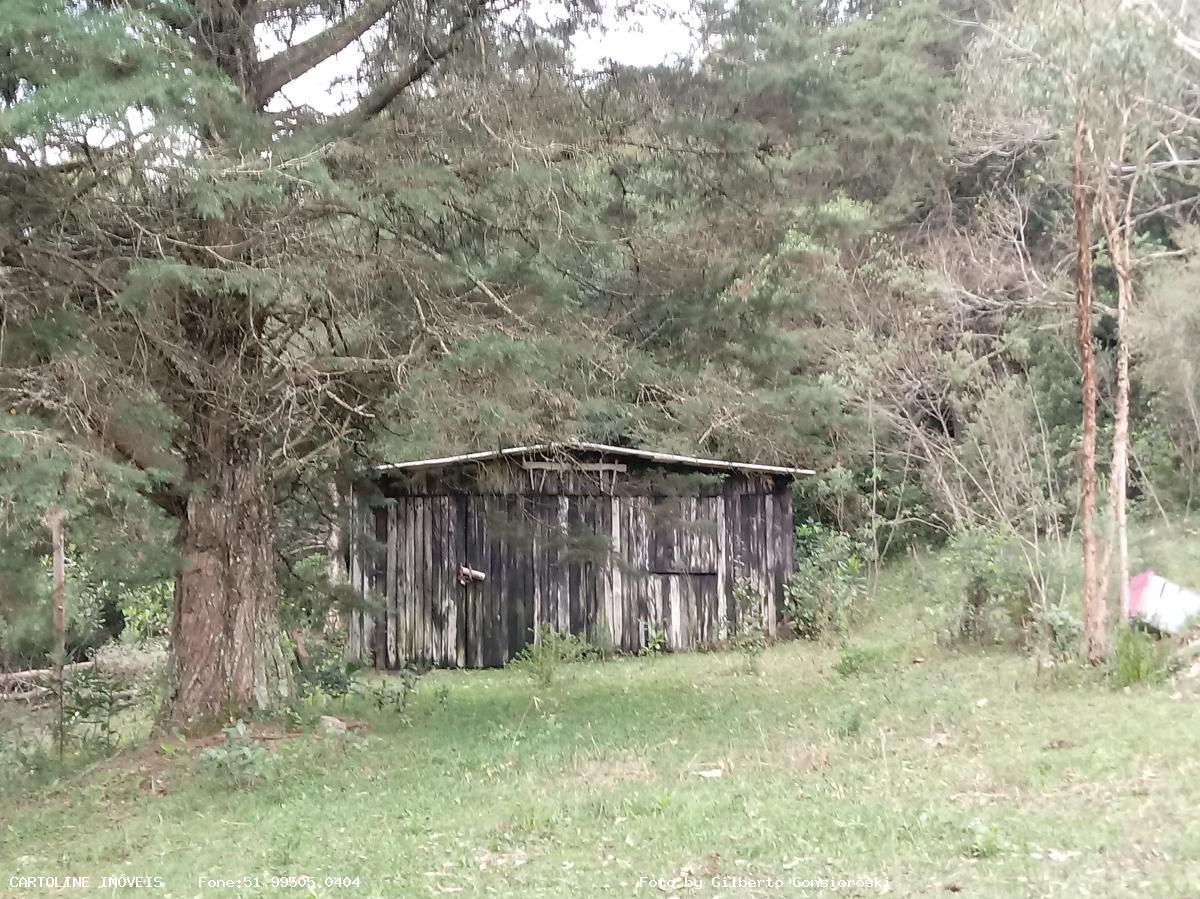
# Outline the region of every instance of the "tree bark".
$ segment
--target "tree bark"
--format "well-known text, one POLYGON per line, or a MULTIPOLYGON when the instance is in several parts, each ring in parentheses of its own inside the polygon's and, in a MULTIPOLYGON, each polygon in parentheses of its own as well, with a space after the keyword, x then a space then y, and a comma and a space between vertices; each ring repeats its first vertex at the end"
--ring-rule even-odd
POLYGON ((1080 494, 1080 514, 1082 549, 1082 582, 1083 628, 1088 661, 1095 665, 1103 662, 1106 656, 1105 607, 1098 583, 1096 538, 1094 529, 1096 500, 1097 389, 1091 317, 1092 293, 1092 268, 1090 230, 1090 206, 1084 174, 1084 151, 1087 129, 1083 116, 1077 120, 1073 145, 1072 198, 1076 232, 1076 270, 1075 275, 1076 335, 1081 373, 1082 431, 1080 494))
POLYGON ((1118 294, 1117 317, 1118 330, 1114 424, 1110 477, 1110 506, 1118 551, 1118 570, 1120 605, 1120 621, 1127 621, 1129 612, 1129 582, 1127 504, 1129 437, 1130 355, 1128 333, 1128 316, 1132 301, 1133 281, 1130 246, 1131 232, 1127 221, 1119 222, 1115 210, 1112 196, 1106 191, 1102 201, 1102 215, 1107 243, 1117 282, 1118 294))
MULTIPOLYGON (((342 532, 344 512, 343 494, 340 477, 334 475, 328 486, 331 514, 326 543, 327 557, 327 578, 332 589, 347 582, 347 576, 343 553, 342 532)), ((345 624, 336 603, 331 603, 326 614, 325 631, 329 634, 340 634, 345 624)))
POLYGON ((46 514, 46 523, 51 532, 52 544, 52 578, 53 624, 55 635, 55 644, 52 662, 57 693, 58 711, 58 722, 57 737, 59 760, 63 760, 65 745, 65 679, 64 675, 66 622, 65 615, 65 543, 63 527, 66 514, 62 508, 54 508, 46 514))
POLYGON ((65 541, 63 528, 65 517, 65 511, 57 507, 46 514, 46 523, 51 532, 52 548, 52 579, 53 625, 55 640, 52 662, 55 678, 61 691, 65 659, 65 541))
POLYGON ((273 500, 269 477, 260 459, 241 461, 225 459, 206 476, 191 479, 200 490, 188 500, 179 540, 185 565, 176 580, 175 611, 172 627, 172 662, 175 690, 168 716, 172 723, 188 726, 203 725, 277 706, 292 695, 292 672, 281 644, 273 560, 273 500))

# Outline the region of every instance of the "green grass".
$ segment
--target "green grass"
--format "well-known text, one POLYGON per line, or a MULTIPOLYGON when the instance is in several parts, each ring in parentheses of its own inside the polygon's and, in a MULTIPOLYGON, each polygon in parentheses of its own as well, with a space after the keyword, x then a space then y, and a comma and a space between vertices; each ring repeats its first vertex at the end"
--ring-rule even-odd
MULTIPOLYGON (((518 671, 437 672, 422 678, 406 720, 357 700, 332 713, 371 723, 365 736, 307 735, 268 743, 280 761, 255 789, 236 790, 197 763, 198 746, 164 756, 153 744, 25 797, 9 797, 0 816, 0 895, 81 895, 80 891, 9 889, 12 874, 162 876, 161 896, 735 896, 824 895, 790 888, 791 878, 855 877, 887 880, 890 896, 938 896, 956 885, 969 897, 1180 897, 1200 894, 1200 752, 1200 705, 1191 680, 1120 692, 1087 671, 1060 671, 1050 680, 1011 652, 946 652, 915 636, 904 607, 883 603, 848 651, 792 642, 766 651, 759 676, 746 675, 737 654, 699 654, 571 665, 562 679, 542 688, 518 671), (713 874, 781 878, 784 889, 711 887, 713 874), (198 877, 260 877, 260 888, 202 890, 198 877), (271 889, 271 875, 309 875, 317 888, 271 889), (660 891, 639 880, 687 876, 700 888, 660 891), (358 888, 325 888, 325 876, 358 877, 358 888)), ((828 895, 882 895, 867 887, 828 895)))

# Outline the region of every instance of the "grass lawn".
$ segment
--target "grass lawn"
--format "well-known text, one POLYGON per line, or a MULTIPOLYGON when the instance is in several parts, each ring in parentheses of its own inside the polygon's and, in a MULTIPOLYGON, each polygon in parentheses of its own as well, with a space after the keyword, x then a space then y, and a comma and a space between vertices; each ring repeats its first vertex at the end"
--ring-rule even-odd
POLYGON ((321 896, 935 896, 1200 897, 1200 689, 1189 680, 1121 693, 1087 675, 1039 677, 1028 659, 1002 652, 945 652, 904 634, 900 611, 857 636, 851 652, 799 643, 774 646, 762 656, 759 675, 745 674, 740 656, 714 653, 572 665, 561 681, 543 689, 517 671, 437 672, 422 678, 406 720, 356 699, 332 713, 371 724, 360 735, 308 734, 270 742, 279 772, 242 791, 197 764, 198 747, 167 755, 154 743, 34 794, 6 800, 0 819, 0 895, 321 896), (10 888, 10 875, 90 875, 89 889, 10 888), (163 878, 161 890, 103 890, 97 884, 104 874, 163 878), (885 883, 833 892, 793 886, 793 879, 862 878, 885 883), (199 877, 260 879, 241 889, 201 888, 199 877), (272 888, 270 876, 312 876, 316 887, 272 888), (724 876, 780 879, 779 888, 712 881, 724 876), (686 877, 700 884, 662 889, 641 880, 686 877), (325 877, 358 878, 359 886, 325 886, 325 877))

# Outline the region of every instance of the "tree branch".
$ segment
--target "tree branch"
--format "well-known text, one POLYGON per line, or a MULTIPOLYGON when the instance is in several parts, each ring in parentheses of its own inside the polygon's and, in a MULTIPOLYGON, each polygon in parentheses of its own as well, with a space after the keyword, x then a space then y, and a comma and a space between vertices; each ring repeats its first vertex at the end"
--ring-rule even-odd
POLYGON ((365 0, 355 12, 311 38, 276 54, 260 64, 255 81, 255 101, 261 108, 275 94, 290 82, 342 50, 382 19, 396 0, 365 0))
POLYGON ((453 21, 447 33, 435 44, 426 43, 420 48, 419 55, 389 81, 379 86, 365 97, 355 109, 338 119, 352 126, 360 124, 378 115, 411 86, 423 78, 443 59, 456 50, 467 31, 480 17, 488 5, 489 0, 471 0, 453 21))
POLYGON ((265 21, 275 14, 280 13, 288 13, 304 11, 314 6, 314 0, 257 0, 246 10, 245 18, 253 24, 257 24, 265 21))

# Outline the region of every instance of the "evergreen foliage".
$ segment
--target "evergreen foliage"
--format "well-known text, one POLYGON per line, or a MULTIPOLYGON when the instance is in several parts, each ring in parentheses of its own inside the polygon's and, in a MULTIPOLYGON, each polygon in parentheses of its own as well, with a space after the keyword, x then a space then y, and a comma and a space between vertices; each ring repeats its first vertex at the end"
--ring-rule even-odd
MULTIPOLYGON (((1071 529, 1080 404, 1062 274, 1070 227, 1063 126, 1082 102, 1096 119, 1097 155, 1119 166, 1165 127, 1153 104, 1182 116, 1148 159, 1165 170, 1135 191, 1139 258, 1158 257, 1153 296, 1171 330, 1143 326, 1145 346, 1170 350, 1134 364, 1135 456, 1131 494, 1164 508, 1191 504, 1198 445, 1192 384, 1171 372, 1192 323, 1178 297, 1194 184, 1172 159, 1192 156, 1190 74, 1163 68, 1156 46, 1176 40, 1125 5, 1095 26, 1103 53, 1078 42, 1074 9, 1037 1, 996 12, 989 3, 784 0, 696 3, 697 52, 679 63, 579 71, 572 42, 604 18, 600 4, 574 0, 548 10, 508 0, 397 2, 9 0, 0 30, 0 212, 0 622, 40 615, 45 511, 65 507, 78 571, 115 596, 176 572, 176 686, 198 670, 222 671, 205 697, 180 697, 190 715, 285 698, 289 684, 239 683, 230 659, 255 657, 258 671, 281 672, 275 570, 322 552, 339 515, 330 492, 375 461, 573 437, 625 445, 811 465, 822 473, 802 488, 807 517, 851 534, 873 563, 908 543, 988 528, 1046 536, 1071 529), (343 66, 347 102, 336 112, 306 106, 294 80, 350 47, 359 63, 343 66), (1115 143, 1107 111, 1132 97, 1150 98, 1115 143), (256 652, 205 659, 202 647, 245 640, 256 652), (201 614, 192 599, 216 590, 227 609, 201 614), (221 630, 252 619, 248 635, 221 630)), ((1104 307, 1093 326, 1106 398, 1111 392, 1113 315, 1104 307)), ((1100 300, 1111 297, 1114 268, 1097 258, 1100 300)))

